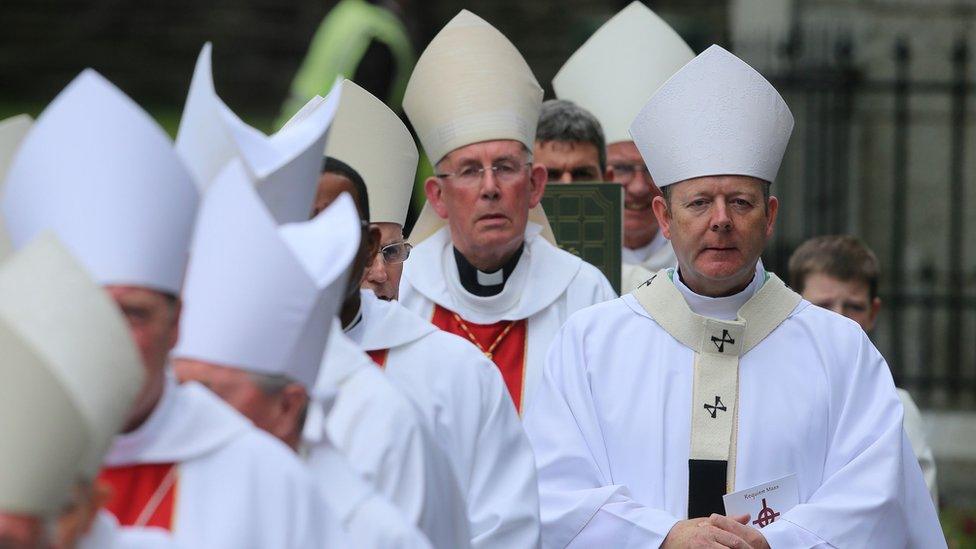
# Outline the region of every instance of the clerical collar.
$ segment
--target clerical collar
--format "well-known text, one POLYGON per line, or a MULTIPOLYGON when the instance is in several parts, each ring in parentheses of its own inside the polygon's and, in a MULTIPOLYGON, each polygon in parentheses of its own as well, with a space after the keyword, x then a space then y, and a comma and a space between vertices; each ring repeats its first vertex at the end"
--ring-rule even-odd
POLYGON ((623 262, 631 264, 642 264, 665 245, 668 241, 661 230, 658 230, 654 238, 646 245, 642 247, 634 249, 623 247, 623 262))
POLYGON ((759 290, 766 278, 764 268, 760 260, 756 267, 755 275, 749 285, 741 292, 728 296, 715 298, 699 295, 685 285, 676 269, 673 278, 674 283, 685 299, 692 311, 702 316, 723 320, 733 320, 737 318, 737 314, 740 308, 759 290))
POLYGON ((524 246, 524 242, 512 256, 501 268, 491 272, 484 272, 479 270, 466 259, 457 248, 453 248, 454 255, 459 275, 459 279, 462 286, 468 293, 481 297, 488 297, 496 295, 502 292, 508 279, 514 271, 522 254, 524 246))

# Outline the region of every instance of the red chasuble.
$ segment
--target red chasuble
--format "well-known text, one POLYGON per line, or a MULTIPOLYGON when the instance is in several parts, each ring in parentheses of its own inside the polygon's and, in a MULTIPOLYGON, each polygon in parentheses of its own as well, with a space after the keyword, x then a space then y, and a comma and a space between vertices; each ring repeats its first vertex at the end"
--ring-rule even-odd
POLYGON ((389 349, 376 349, 378 350, 366 351, 367 354, 374 363, 382 369, 385 367, 385 363, 388 355, 389 349))
POLYGON ((527 336, 527 320, 503 321, 491 324, 476 324, 462 319, 459 323, 454 312, 435 304, 433 316, 431 322, 439 328, 472 342, 498 366, 517 410, 521 414, 521 405, 523 394, 527 336), (494 344, 494 349, 488 354, 494 344))
POLYGON ((176 463, 163 464, 143 464, 105 468, 100 473, 99 480, 111 486, 112 494, 105 508, 113 514, 122 526, 133 526, 145 512, 148 516, 147 520, 144 516, 142 525, 162 528, 172 532, 175 498, 177 487, 177 474, 176 463))

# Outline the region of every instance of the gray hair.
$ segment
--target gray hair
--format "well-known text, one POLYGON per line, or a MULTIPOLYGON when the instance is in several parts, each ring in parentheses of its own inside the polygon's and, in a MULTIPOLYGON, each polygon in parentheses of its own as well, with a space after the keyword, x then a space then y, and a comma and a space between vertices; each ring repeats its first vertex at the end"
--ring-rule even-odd
POLYGON ((605 138, 600 123, 590 112, 567 100, 555 99, 543 102, 536 134, 536 141, 543 143, 554 141, 571 143, 572 142, 589 143, 596 147, 599 157, 599 166, 602 171, 606 171, 606 147, 605 138))
MULTIPOLYGON (((282 392, 287 386, 297 382, 288 376, 281 374, 269 374, 253 372, 248 372, 251 379, 264 394, 268 396, 273 396, 282 392)), ((300 432, 304 425, 307 417, 308 409, 307 401, 299 416, 297 428, 300 432)))

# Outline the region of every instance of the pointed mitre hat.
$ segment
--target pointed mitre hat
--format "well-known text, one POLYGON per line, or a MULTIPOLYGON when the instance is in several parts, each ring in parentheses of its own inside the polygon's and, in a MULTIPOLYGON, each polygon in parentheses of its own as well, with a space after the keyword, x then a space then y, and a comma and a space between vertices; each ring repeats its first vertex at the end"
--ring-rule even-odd
MULTIPOLYGON (((3 185, 9 165, 21 142, 32 125, 33 119, 28 115, 22 114, 0 121, 0 197, 3 192, 3 185)), ((7 256, 12 248, 6 229, 6 224, 0 214, 0 260, 7 256)))
POLYGON ((312 220, 278 226, 253 186, 253 182, 240 159, 231 161, 217 177, 205 195, 192 248, 180 328, 181 337, 173 355, 265 374, 287 376, 311 389, 315 381, 331 322, 344 298, 350 264, 358 249, 361 232, 358 213, 350 196, 344 195, 312 220))
POLYGON ((409 131, 397 115, 381 101, 350 80, 344 80, 341 85, 341 99, 324 154, 339 160, 354 168, 363 178, 369 195, 370 221, 404 224, 411 197, 418 159, 418 151, 409 131))
POLYGON ((93 479, 97 474, 106 451, 115 434, 119 431, 144 380, 142 362, 119 310, 106 293, 52 235, 45 233, 23 248, 0 267, 0 346, 4 351, 0 404, 5 444, 0 449, 0 457, 5 465, 0 472, 0 508, 39 512, 59 511, 74 482, 93 479))
POLYGON ((631 140, 628 130, 633 119, 651 96, 667 79, 694 57, 694 53, 681 37, 662 19, 639 1, 634 1, 607 21, 578 49, 572 54, 553 79, 552 84, 557 97, 568 100, 591 112, 599 121, 604 131, 607 144, 631 140))
MULTIPOLYGON (((434 38, 419 59, 410 79, 403 102, 405 111, 416 131, 427 156, 434 165, 450 152, 458 148, 475 143, 494 140, 516 140, 532 151, 543 96, 543 92, 527 63, 512 43, 500 32, 478 16, 463 9, 434 38)), ((438 217, 429 204, 425 205, 408 239, 416 245, 445 226, 446 221, 438 217)), ((529 220, 543 227, 542 235, 554 245, 555 240, 542 206, 538 205, 530 211, 529 220)))
POLYGON ((771 84, 748 64, 719 46, 713 45, 684 66, 661 87, 641 110, 631 126, 630 131, 655 183, 662 187, 692 178, 714 175, 744 175, 771 182, 775 179, 794 125, 794 119, 785 101, 771 84))
POLYGON ((330 94, 329 99, 313 98, 275 134, 268 136, 244 122, 217 96, 212 74, 211 43, 206 43, 198 56, 176 139, 176 149, 193 174, 203 193, 231 159, 240 158, 256 184, 259 193, 278 224, 306 220, 311 210, 321 167, 321 154, 338 105, 340 93, 330 94))
POLYGON ((87 69, 72 81, 45 109, 21 144, 9 168, 0 207, 14 248, 20 248, 43 231, 52 231, 100 284, 134 285, 173 294, 180 293, 198 197, 192 178, 174 151, 170 139, 154 120, 128 97, 94 70, 87 69))

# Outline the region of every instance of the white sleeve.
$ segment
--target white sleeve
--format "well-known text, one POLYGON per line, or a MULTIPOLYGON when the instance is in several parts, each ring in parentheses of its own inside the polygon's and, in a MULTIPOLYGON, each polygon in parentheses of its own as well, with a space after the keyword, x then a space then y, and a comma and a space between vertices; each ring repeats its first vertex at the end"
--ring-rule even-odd
POLYGON ((501 374, 494 364, 486 364, 482 370, 483 410, 483 420, 474 452, 474 460, 468 493, 473 547, 479 549, 518 547, 528 549, 538 547, 540 538, 538 486, 533 453, 501 374))
POLYGON ((946 547, 946 543, 933 505, 902 426, 902 407, 895 392, 889 369, 881 356, 863 333, 859 331, 859 344, 836 347, 837 358, 828 368, 830 387, 828 446, 822 484, 810 498, 783 515, 784 519, 766 527, 763 532, 772 546, 783 536, 798 535, 798 529, 817 536, 823 543, 841 547, 946 547))
POLYGON ((928 443, 920 411, 909 393, 903 389, 898 388, 897 392, 904 408, 904 428, 920 466, 927 486, 936 508, 938 508, 938 493, 936 465, 932 449, 928 443))
POLYGON ((586 379, 587 366, 581 347, 581 339, 571 320, 560 331, 549 350, 542 382, 526 415, 524 425, 535 452, 539 478, 543 547, 557 549, 569 546, 582 547, 658 547, 678 520, 665 510, 646 507, 633 500, 625 486, 610 484, 609 463, 602 434, 586 379))

